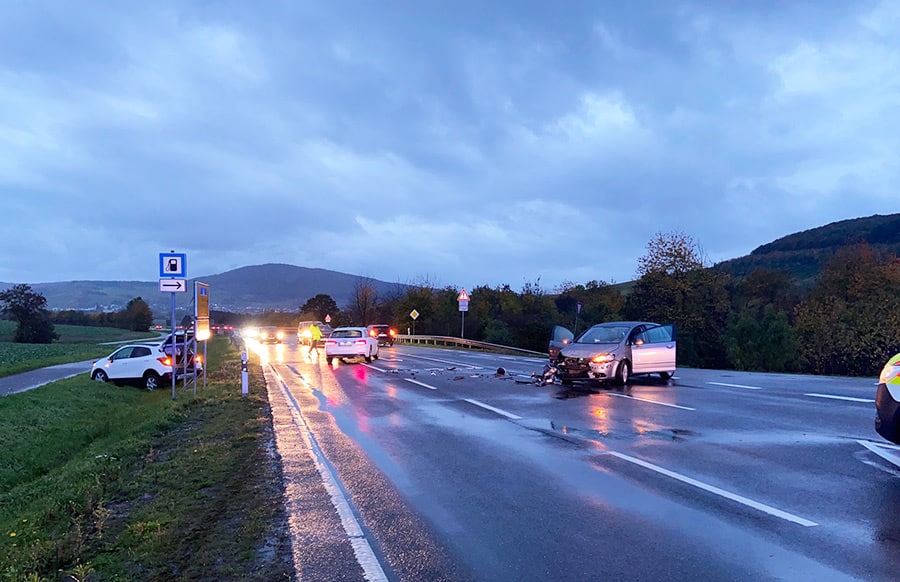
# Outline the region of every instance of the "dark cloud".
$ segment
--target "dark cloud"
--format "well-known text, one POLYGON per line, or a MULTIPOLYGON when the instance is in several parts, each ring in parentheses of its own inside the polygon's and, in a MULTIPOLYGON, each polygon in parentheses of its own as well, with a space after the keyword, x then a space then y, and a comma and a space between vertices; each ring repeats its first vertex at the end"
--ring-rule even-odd
POLYGON ((680 231, 694 237, 714 261, 732 258, 781 236, 840 219, 897 211, 895 154, 898 144, 895 116, 899 13, 891 2, 850 5, 809 2, 568 2, 565 10, 547 2, 487 3, 466 0, 452 3, 282 2, 14 3, 0 9, 0 209, 11 224, 0 233, 0 244, 15 251, 0 259, 0 280, 30 282, 82 279, 154 279, 157 253, 174 249, 191 254, 191 267, 206 275, 249 264, 284 262, 402 281, 424 278, 447 284, 521 284, 539 278, 548 289, 563 281, 629 281, 648 240, 657 232, 680 231))

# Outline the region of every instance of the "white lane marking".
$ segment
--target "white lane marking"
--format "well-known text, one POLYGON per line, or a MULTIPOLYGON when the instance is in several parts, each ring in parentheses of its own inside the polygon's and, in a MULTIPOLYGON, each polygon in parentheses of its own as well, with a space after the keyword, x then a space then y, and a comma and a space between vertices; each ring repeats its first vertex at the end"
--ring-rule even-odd
POLYGON ((896 466, 900 466, 900 457, 887 453, 886 450, 890 450, 900 452, 900 447, 896 447, 891 445, 885 445, 877 444, 861 440, 857 440, 858 443, 872 452, 896 466))
POLYGON ((817 526, 817 523, 742 496, 702 482, 636 458, 613 451, 609 451, 608 454, 659 473, 709 492, 777 517, 806 527, 817 526))
POLYGON ((432 390, 437 390, 437 388, 424 383, 413 379, 405 378, 406 381, 432 390))
POLYGON ((362 365, 368 368, 373 369, 380 372, 386 373, 388 370, 370 364, 364 363, 362 365))
POLYGON ((609 393, 613 396, 631 399, 654 404, 676 408, 686 410, 695 411, 695 408, 662 402, 652 400, 633 396, 615 393, 609 393))
POLYGON ((388 579, 369 542, 365 537, 361 524, 354 514, 349 501, 339 486, 337 477, 327 463, 327 458, 319 446, 311 429, 302 413, 299 405, 294 398, 283 379, 274 366, 270 365, 271 369, 277 377, 281 385, 282 391, 290 405, 292 415, 302 437, 313 454, 313 460, 322 479, 325 487, 338 514, 343 527, 353 548, 357 561, 362 568, 365 580, 380 582, 387 582, 388 579))
POLYGON ((714 382, 705 382, 709 384, 721 386, 741 388, 755 390, 761 390, 761 387, 750 386, 737 384, 724 383, 714 382))
POLYGON ((834 395, 815 393, 806 393, 805 396, 832 399, 866 403, 875 403, 874 399, 866 399, 853 397, 849 397, 834 395))
POLYGON ((474 365, 469 363, 464 363, 453 361, 441 359, 409 354, 408 356, 415 358, 437 362, 459 366, 467 367, 473 369, 481 369, 481 366, 474 365))
POLYGON ((496 413, 512 420, 520 420, 523 418, 503 410, 473 399, 462 399, 465 401, 485 409, 496 413))

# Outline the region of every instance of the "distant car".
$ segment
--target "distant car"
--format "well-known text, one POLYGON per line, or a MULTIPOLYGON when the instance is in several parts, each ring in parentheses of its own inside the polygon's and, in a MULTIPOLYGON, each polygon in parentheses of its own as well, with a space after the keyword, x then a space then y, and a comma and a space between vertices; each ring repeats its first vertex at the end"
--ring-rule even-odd
MULTIPOLYGON (((173 372, 172 357, 164 352, 159 344, 131 344, 120 347, 105 358, 92 362, 90 376, 93 380, 106 382, 111 381, 118 383, 138 383, 148 390, 154 390, 160 387, 164 381, 171 381, 173 372)), ((176 376, 180 377, 186 373, 193 373, 193 367, 176 367, 175 372, 176 376)))
POLYGON ((886 439, 896 444, 900 444, 900 352, 888 360, 880 373, 875 402, 876 411, 875 424, 876 432, 886 439))
POLYGON ((387 324, 374 324, 367 327, 369 336, 377 339, 379 346, 393 346, 397 332, 387 324))
POLYGON ((299 344, 309 346, 311 343, 311 336, 310 327, 314 324, 319 328, 322 338, 319 342, 320 347, 326 344, 324 340, 332 334, 332 327, 327 323, 319 321, 306 320, 298 323, 297 335, 299 344))
POLYGON ((570 384, 574 381, 611 381, 620 385, 625 385, 631 375, 658 373, 663 380, 667 380, 674 375, 676 368, 676 341, 674 324, 662 325, 650 322, 609 322, 591 326, 576 338, 572 332, 561 326, 554 326, 549 347, 550 360, 556 365, 558 378, 565 384, 570 384))
POLYGON ((282 343, 285 336, 284 331, 274 326, 264 326, 259 328, 257 338, 260 343, 282 343))
POLYGON ((379 346, 377 339, 368 335, 368 330, 364 327, 338 327, 332 331, 325 343, 325 354, 328 364, 332 364, 335 358, 346 358, 363 357, 367 363, 378 358, 379 346))

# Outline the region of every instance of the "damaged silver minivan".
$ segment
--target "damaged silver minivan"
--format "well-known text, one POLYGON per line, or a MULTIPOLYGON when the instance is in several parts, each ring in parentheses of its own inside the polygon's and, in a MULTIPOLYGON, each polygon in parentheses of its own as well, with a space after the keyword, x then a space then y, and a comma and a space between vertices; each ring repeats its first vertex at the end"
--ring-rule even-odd
POLYGON ((557 367, 556 377, 564 384, 570 384, 574 381, 610 381, 623 386, 631 375, 657 373, 664 380, 671 378, 676 369, 676 341, 674 324, 662 325, 650 322, 609 322, 595 325, 587 329, 576 338, 571 331, 561 326, 554 326, 549 346, 550 361, 557 367))

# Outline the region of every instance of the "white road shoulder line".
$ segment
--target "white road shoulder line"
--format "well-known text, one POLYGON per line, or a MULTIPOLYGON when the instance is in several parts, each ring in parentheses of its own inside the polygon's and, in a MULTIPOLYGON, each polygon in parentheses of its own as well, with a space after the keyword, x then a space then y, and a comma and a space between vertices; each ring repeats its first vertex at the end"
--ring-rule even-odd
POLYGON ((686 410, 695 411, 695 408, 662 402, 632 396, 623 394, 613 393, 609 393, 613 396, 635 400, 670 407, 686 410))
POLYGON ((682 475, 637 458, 613 451, 609 451, 608 454, 659 473, 709 492, 777 517, 806 527, 817 526, 817 523, 742 496, 696 480, 692 478, 682 475))
POLYGON ((737 384, 724 383, 714 382, 705 382, 708 384, 716 385, 720 386, 731 387, 741 388, 753 390, 761 390, 761 387, 750 386, 737 384))
POLYGON ((875 403, 874 399, 866 399, 853 397, 849 397, 834 395, 815 393, 806 393, 805 396, 822 398, 848 401, 866 403, 875 403))
POLYGON ((320 475, 354 551, 357 561, 363 570, 365 579, 369 581, 386 582, 388 579, 362 529, 362 525, 354 514, 349 501, 338 484, 338 478, 327 464, 327 458, 321 449, 299 406, 283 379, 274 367, 269 366, 278 379, 283 393, 290 407, 294 422, 312 454, 313 460, 320 475))
POLYGON ((406 381, 426 388, 432 390, 437 390, 437 388, 433 386, 424 383, 413 379, 405 378, 406 381))
POLYGON ((462 399, 465 401, 510 419, 513 420, 521 420, 522 417, 513 414, 473 399, 462 399))

